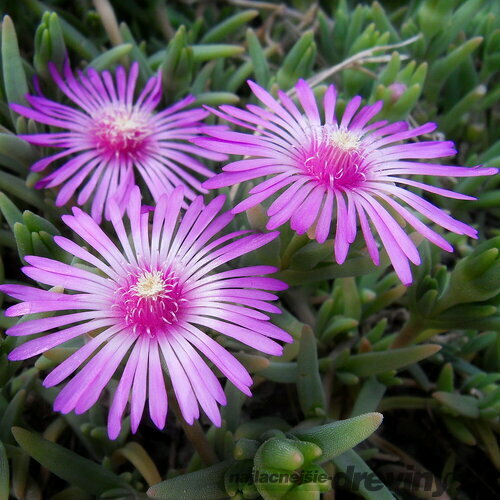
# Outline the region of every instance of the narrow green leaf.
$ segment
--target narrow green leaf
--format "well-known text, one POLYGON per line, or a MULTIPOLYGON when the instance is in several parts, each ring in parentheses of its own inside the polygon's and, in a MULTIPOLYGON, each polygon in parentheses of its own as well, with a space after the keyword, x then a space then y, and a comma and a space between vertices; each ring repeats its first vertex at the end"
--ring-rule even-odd
POLYGON ((487 94, 487 90, 486 86, 481 84, 465 95, 445 114, 438 120, 440 128, 447 133, 454 130, 461 122, 462 117, 466 118, 466 113, 477 108, 483 97, 487 94))
MULTIPOLYGON (((87 36, 85 36, 76 29, 68 22, 62 18, 58 18, 63 34, 64 40, 67 46, 71 48, 83 58, 88 60, 98 56, 99 51, 95 45, 90 40, 87 36)), ((50 12, 52 10, 49 6, 38 0, 24 0, 24 3, 35 13, 40 17, 46 12, 50 12)))
POLYGON ((111 67, 111 66, 130 53, 133 47, 131 43, 123 43, 125 44, 118 45, 100 55, 89 63, 89 66, 92 67, 98 71, 102 71, 111 67))
POLYGON ((25 210, 22 215, 22 221, 27 227, 31 232, 36 232, 45 231, 52 235, 58 235, 60 234, 58 230, 52 223, 40 216, 35 214, 29 210, 25 210))
POLYGON ((26 390, 21 389, 14 396, 7 407, 0 421, 0 440, 4 443, 9 443, 13 442, 11 434, 11 428, 15 425, 20 424, 19 420, 23 410, 26 397, 26 390))
POLYGON ((226 472, 234 461, 231 460, 222 462, 204 469, 167 480, 150 487, 147 492, 148 497, 160 499, 192 500, 194 498, 198 498, 202 491, 204 500, 217 500, 227 498, 228 494, 224 486, 224 477, 226 472))
POLYGON ((397 500, 393 495, 361 457, 354 450, 349 450, 339 456, 333 458, 333 462, 337 470, 346 474, 361 474, 361 477, 370 477, 370 486, 367 488, 367 481, 361 481, 356 484, 357 487, 355 492, 367 500, 397 500), (353 472, 350 471, 354 468, 353 472))
POLYGON ((322 462, 337 456, 352 448, 372 434, 380 425, 383 419, 382 413, 370 413, 344 420, 331 423, 305 430, 296 430, 291 433, 303 441, 309 441, 315 444, 321 448, 323 453, 321 459, 322 462))
POLYGON ((291 362, 271 361, 267 367, 257 372, 257 374, 271 381, 281 383, 296 383, 298 377, 297 366, 297 362, 291 362))
POLYGON ((16 171, 25 175, 31 165, 37 160, 38 156, 34 149, 29 143, 18 137, 12 134, 0 133, 0 159, 2 164, 16 171))
POLYGON ((43 208, 43 200, 39 193, 34 190, 27 187, 25 181, 16 176, 4 172, 0 172, 0 190, 5 191, 34 206, 41 209, 43 208))
POLYGON ((428 83, 426 87, 426 91, 428 98, 432 101, 436 99, 440 90, 449 77, 458 66, 465 61, 470 54, 479 47, 483 40, 483 37, 475 37, 465 42, 445 56, 435 61, 430 69, 428 83))
POLYGON ((9 483, 10 477, 9 468, 9 464, 5 448, 2 442, 0 440, 0 500, 9 500, 9 483))
POLYGON ((396 370, 415 363, 432 355, 439 351, 442 347, 432 344, 427 344, 396 349, 385 351, 364 353, 351 356, 346 363, 342 366, 342 370, 348 371, 362 377, 382 373, 391 370, 396 370))
POLYGON ((200 62, 209 61, 215 59, 231 57, 244 53, 244 48, 238 45, 222 44, 207 44, 205 45, 195 45, 191 46, 194 62, 200 62))
POLYGON ((39 435, 19 427, 15 427, 11 430, 17 442, 29 455, 43 466, 59 477, 71 484, 79 487, 92 494, 99 495, 110 489, 123 488, 132 493, 131 487, 122 479, 114 474, 110 470, 95 463, 55 443, 50 442, 39 435))
POLYGON ((326 401, 318 366, 317 346, 316 339, 312 330, 308 325, 304 325, 302 332, 300 343, 300 348, 297 363, 297 388, 299 401, 302 411, 306 417, 315 416, 318 409, 324 412, 326 405, 326 401))
POLYGON ((24 257, 28 255, 34 255, 34 250, 31 233, 24 224, 19 223, 15 223, 13 230, 18 250, 19 256, 25 263, 24 257))
POLYGON ((479 416, 478 400, 472 396, 468 396, 447 392, 441 392, 439 391, 432 394, 433 399, 434 398, 447 407, 455 411, 464 416, 471 418, 478 418, 479 416))
POLYGON ((436 382, 437 387, 440 391, 447 392, 452 392, 455 386, 454 382, 454 378, 453 365, 450 363, 446 363, 441 370, 438 378, 436 382))
MULTIPOLYGON (((273 277, 283 280, 291 286, 298 285, 302 285, 334 278, 359 276, 373 272, 379 268, 367 257, 351 257, 343 265, 334 264, 328 265, 310 270, 285 270, 278 273, 273 277)), ((381 265, 384 266, 384 261, 381 265)))
POLYGON ((246 34, 246 38, 249 54, 253 64, 253 69, 256 81, 259 85, 265 88, 267 87, 270 79, 270 72, 269 67, 265 53, 254 31, 250 27, 246 34))
POLYGON ((372 412, 377 410, 384 395, 387 387, 379 382, 373 375, 365 380, 361 389, 359 392, 351 413, 351 417, 355 417, 368 412, 372 412))
POLYGON ((23 219, 21 213, 13 202, 2 192, 0 192, 0 210, 5 218, 11 229, 13 231, 14 223, 23 223, 23 219))
POLYGON ((296 82, 298 78, 302 76, 297 69, 308 55, 308 51, 314 43, 314 35, 312 31, 309 30, 304 32, 300 38, 290 50, 277 73, 276 78, 278 84, 281 89, 287 89, 293 86, 296 82))
POLYGON ((239 98, 236 94, 228 92, 204 92, 206 93, 201 93, 196 96, 196 103, 198 106, 205 105, 214 106, 218 106, 224 104, 236 104, 239 102, 239 98))
MULTIPOLYGON (((7 15, 3 17, 2 30, 2 51, 1 49, 4 85, 8 103, 26 104, 25 96, 28 92, 28 87, 22 59, 19 50, 16 32, 11 18, 7 15)), ((10 112, 13 123, 15 124, 18 115, 12 109, 10 112)))
POLYGON ((61 25, 58 16, 55 12, 51 12, 48 21, 48 30, 50 35, 51 55, 51 60, 55 63, 58 68, 62 68, 64 61, 67 56, 67 50, 65 45, 63 33, 61 25))
POLYGON ((384 9, 380 3, 376 1, 372 5, 372 16, 374 21, 377 28, 380 32, 389 32, 393 42, 400 42, 400 37, 397 31, 392 24, 387 15, 384 9))
POLYGON ((259 15, 259 11, 251 9, 243 11, 231 16, 219 24, 214 27, 205 34, 201 40, 201 44, 208 44, 220 42, 228 37, 232 33, 236 31, 241 27, 248 23, 253 19, 259 15))
POLYGON ((148 79, 153 76, 153 71, 149 64, 148 60, 144 54, 139 48, 129 28, 125 23, 120 23, 120 32, 125 43, 131 44, 132 48, 130 52, 130 56, 133 61, 137 61, 139 64, 139 83, 145 84, 148 79))
POLYGON ((477 440, 471 432, 463 422, 458 418, 457 418, 442 414, 441 417, 448 431, 456 438, 462 442, 470 446, 473 446, 477 444, 477 440))

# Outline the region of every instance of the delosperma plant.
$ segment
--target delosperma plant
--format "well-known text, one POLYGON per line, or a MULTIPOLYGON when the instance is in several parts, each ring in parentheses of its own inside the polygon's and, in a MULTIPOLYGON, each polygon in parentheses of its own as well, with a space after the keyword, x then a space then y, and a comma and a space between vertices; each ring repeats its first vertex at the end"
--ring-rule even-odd
POLYGON ((500 273, 498 112, 499 4, 491 0, 363 4, 347 1, 118 2, 113 0, 70 2, 25 0, 7 5, 1 26, 0 121, 0 301, 0 499, 55 498, 299 499, 493 498, 500 461, 498 445, 500 406, 499 301, 500 273))

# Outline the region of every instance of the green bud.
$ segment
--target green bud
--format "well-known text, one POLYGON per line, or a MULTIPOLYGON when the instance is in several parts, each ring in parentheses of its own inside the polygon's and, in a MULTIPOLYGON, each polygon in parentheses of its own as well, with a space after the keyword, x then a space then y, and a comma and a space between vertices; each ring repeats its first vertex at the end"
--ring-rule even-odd
POLYGON ((294 487, 291 471, 287 471, 282 469, 266 467, 267 468, 255 466, 253 475, 254 483, 258 491, 264 500, 274 500, 278 498, 283 498, 284 495, 294 487))
POLYGON ((304 457, 294 444, 293 440, 284 440, 273 438, 261 445, 255 456, 254 462, 256 467, 273 468, 291 471, 300 468, 304 462, 304 457))
POLYGON ((301 452, 304 457, 304 462, 307 463, 314 461, 322 455, 322 451, 320 447, 313 443, 296 439, 293 442, 295 447, 301 452))

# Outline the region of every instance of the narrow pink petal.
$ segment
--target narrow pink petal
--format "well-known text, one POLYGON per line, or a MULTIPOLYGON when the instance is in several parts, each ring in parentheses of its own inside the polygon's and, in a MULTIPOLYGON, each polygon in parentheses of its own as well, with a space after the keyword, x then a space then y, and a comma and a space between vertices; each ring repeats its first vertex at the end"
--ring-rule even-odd
POLYGON ((335 259, 338 264, 342 264, 345 260, 348 252, 349 246, 348 237, 350 233, 348 226, 349 223, 347 215, 347 209, 344 198, 342 193, 338 192, 336 196, 337 218, 336 230, 334 242, 334 249, 335 259))
POLYGON ((333 85, 329 85, 329 86, 324 96, 324 104, 325 124, 328 125, 335 124, 336 122, 335 116, 336 96, 336 90, 333 85))
POLYGON ((310 228, 317 218, 321 204, 325 195, 325 188, 321 185, 314 188, 302 204, 295 211, 291 218, 291 227, 299 234, 303 234, 310 228))
MULTIPOLYGON (((136 432, 143 414, 146 399, 147 383, 147 378, 149 354, 149 349, 151 342, 150 338, 146 336, 142 336, 137 340, 140 345, 140 350, 132 388, 131 405, 131 429, 132 433, 136 432)), ((154 340, 152 343, 156 343, 154 340)))
POLYGON ((129 397, 137 365, 139 359, 140 347, 139 343, 136 343, 133 348, 121 377, 112 401, 108 416, 108 434, 111 440, 117 439, 122 427, 121 422, 129 397))
POLYGON ((320 126, 321 122, 319 112, 317 107, 316 100, 314 94, 308 84, 303 79, 299 79, 299 80, 295 87, 297 92, 297 96, 307 116, 313 125, 320 126))
POLYGON ((165 336, 159 336, 158 338, 162 353, 169 371, 169 375, 174 391, 177 400, 183 417, 190 426, 199 416, 199 412, 198 403, 189 380, 171 345, 165 336))
POLYGON ((367 247, 368 253, 370 257, 375 265, 379 265, 380 261, 380 256, 377 244, 374 237, 369 225, 365 212, 357 196, 354 200, 356 205, 362 231, 367 247))
POLYGON ((149 412, 152 420, 159 429, 164 429, 168 408, 168 400, 165 385, 164 378, 159 355, 158 342, 153 340, 150 344, 149 355, 148 389, 149 412))
POLYGON ((360 96, 356 96, 350 100, 346 107, 344 112, 342 118, 340 125, 341 128, 348 128, 352 118, 361 104, 362 99, 360 96))
POLYGON ((407 257, 392 233, 387 227, 377 212, 371 205, 367 203, 365 199, 360 197, 358 199, 360 203, 366 211, 373 223, 389 256, 391 262, 398 276, 404 285, 410 285, 412 281, 411 271, 407 257))
MULTIPOLYGON (((112 326, 94 337, 50 372, 44 380, 43 385, 46 387, 51 387, 60 383, 78 369, 84 361, 85 361, 102 345, 117 333, 121 331, 121 327, 112 326)), ((86 333, 91 331, 87 328, 86 333)))
POLYGON ((321 210, 316 227, 315 234, 316 240, 320 243, 324 243, 328 237, 331 225, 332 219, 334 196, 332 190, 327 190, 326 195, 324 199, 323 206, 321 210))
POLYGON ((76 337, 83 335, 96 329, 108 326, 113 323, 113 320, 105 319, 103 320, 97 320, 68 328, 41 337, 27 342, 17 347, 9 353, 9 360, 15 361, 29 358, 35 356, 52 348, 60 345, 76 337))
POLYGON ((245 394, 250 395, 249 387, 253 382, 247 371, 237 359, 220 345, 193 325, 184 322, 180 324, 186 339, 192 343, 196 347, 211 361, 215 364, 228 379, 245 394))

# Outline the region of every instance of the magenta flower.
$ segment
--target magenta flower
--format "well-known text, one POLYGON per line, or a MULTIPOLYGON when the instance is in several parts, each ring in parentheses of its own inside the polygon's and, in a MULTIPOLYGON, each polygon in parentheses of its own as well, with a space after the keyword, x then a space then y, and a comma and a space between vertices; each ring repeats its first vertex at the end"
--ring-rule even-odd
POLYGON ((178 223, 183 197, 182 188, 178 188, 170 195, 161 197, 154 211, 150 232, 150 210, 141 207, 139 189, 134 187, 129 206, 130 232, 126 230, 116 203, 110 202, 110 217, 121 246, 120 250, 90 216, 75 207, 72 215, 63 216, 64 222, 95 251, 95 255, 65 237, 54 237, 59 246, 85 263, 85 268, 77 264, 70 265, 42 257, 26 257, 29 266, 23 268, 25 275, 41 283, 74 291, 68 294, 21 285, 1 285, 0 290, 22 301, 6 310, 8 317, 58 311, 62 314, 42 319, 31 319, 7 329, 8 336, 42 335, 15 348, 8 357, 13 361, 30 358, 78 337, 86 342, 45 378, 44 385, 49 388, 73 376, 55 399, 55 411, 83 413, 93 406, 114 374, 119 371, 119 383, 112 399, 108 420, 108 434, 114 440, 120 432, 122 418, 130 395, 131 429, 135 432, 141 419, 147 396, 149 400, 149 415, 158 428, 164 427, 167 410, 167 397, 162 366, 164 362, 183 417, 190 424, 199 417, 199 405, 215 425, 221 425, 218 403, 224 405, 226 399, 220 383, 207 364, 207 360, 214 365, 241 391, 249 395, 252 380, 242 364, 203 329, 222 334, 267 354, 280 355, 283 349, 275 340, 291 342, 290 335, 268 321, 268 313, 279 313, 280 309, 268 302, 278 298, 269 291, 283 290, 288 286, 279 280, 262 276, 277 270, 264 265, 214 271, 224 264, 273 240, 278 233, 257 234, 250 231, 237 231, 214 238, 234 218, 229 212, 218 215, 224 203, 224 196, 218 196, 205 207, 201 196, 195 199, 178 223))
POLYGON ((344 263, 350 245, 356 237, 358 220, 370 256, 375 264, 379 264, 379 251, 371 228, 377 232, 400 279, 407 285, 412 281, 409 261, 419 265, 420 257, 415 245, 390 212, 396 213, 423 236, 445 250, 452 251, 451 245, 413 213, 404 204, 443 228, 456 233, 476 237, 476 230, 452 217, 434 205, 404 187, 409 186, 444 196, 465 200, 473 197, 405 178, 408 174, 462 177, 492 175, 498 171, 493 168, 468 168, 416 162, 415 159, 434 159, 455 154, 454 143, 446 141, 403 142, 434 131, 437 125, 429 123, 410 130, 406 122, 391 123, 380 121, 368 124, 382 108, 382 101, 359 109, 361 101, 359 96, 349 101, 340 120, 335 117, 336 93, 334 86, 329 87, 323 98, 324 119, 320 115, 313 92, 305 81, 300 80, 295 88, 304 113, 299 110, 286 93, 279 91, 277 100, 253 82, 249 82, 252 91, 268 109, 249 104, 245 110, 226 105, 212 112, 230 122, 255 132, 251 134, 221 129, 205 130, 210 137, 193 139, 195 143, 213 151, 249 157, 228 164, 223 168, 224 172, 206 181, 203 186, 211 189, 229 186, 254 179, 268 177, 250 190, 250 196, 233 209, 234 213, 241 212, 269 198, 274 197, 268 209, 268 229, 275 229, 289 220, 292 228, 300 235, 308 231, 322 244, 329 236, 332 219, 336 219, 334 250, 336 262, 344 263))
POLYGON ((90 67, 85 74, 79 71, 77 80, 66 63, 64 70, 64 80, 53 64, 49 65, 52 77, 64 94, 81 109, 76 109, 41 96, 25 96, 32 108, 12 103, 13 110, 25 117, 62 130, 55 132, 20 136, 25 140, 39 146, 61 148, 60 152, 41 159, 32 166, 33 171, 39 172, 60 159, 64 159, 62 164, 36 184, 36 188, 51 188, 62 185, 56 199, 57 206, 66 205, 78 189, 77 205, 83 205, 91 198, 91 216, 100 223, 103 211, 109 220, 109 198, 114 197, 123 214, 133 187, 137 184, 136 175, 140 176, 156 202, 162 194, 171 192, 175 186, 184 185, 186 197, 191 200, 200 192, 205 192, 196 176, 209 177, 214 174, 192 155, 222 161, 226 156, 196 147, 187 141, 197 136, 201 123, 208 113, 202 109, 184 109, 196 99, 190 96, 155 114, 154 110, 162 96, 161 74, 151 78, 135 100, 134 95, 139 68, 137 63, 133 64, 128 75, 121 66, 116 70, 115 79, 106 71, 101 74, 90 67))

